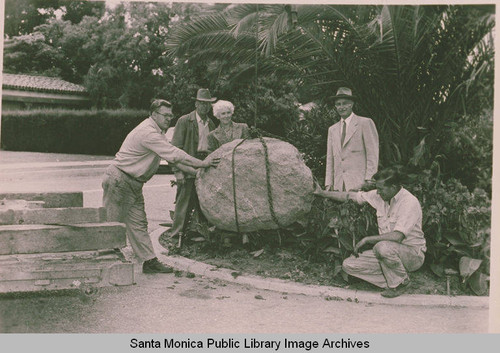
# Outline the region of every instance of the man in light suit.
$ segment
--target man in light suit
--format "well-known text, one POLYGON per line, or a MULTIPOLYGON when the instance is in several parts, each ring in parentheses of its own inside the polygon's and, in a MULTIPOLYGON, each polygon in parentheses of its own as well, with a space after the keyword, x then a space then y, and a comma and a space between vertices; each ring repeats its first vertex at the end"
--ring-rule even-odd
POLYGON ((369 118, 359 116, 353 113, 352 109, 356 98, 352 93, 351 89, 345 87, 341 87, 333 98, 335 103, 336 110, 342 119, 328 129, 327 153, 325 185, 327 190, 344 191, 357 190, 361 188, 365 182, 371 180, 373 175, 377 172, 379 156, 379 143, 378 134, 374 122, 369 118))
MULTIPOLYGON (((172 140, 172 144, 186 152, 190 155, 199 159, 204 160, 208 153, 208 136, 209 132, 215 129, 215 125, 209 117, 209 113, 216 98, 212 97, 209 90, 203 88, 198 90, 195 104, 196 110, 179 118, 175 128, 172 140)), ((200 209, 195 187, 195 176, 196 170, 184 167, 182 170, 176 168, 172 168, 175 174, 177 185, 176 203, 172 228, 169 232, 170 237, 174 237, 182 235, 189 221, 190 215, 194 208, 200 217, 203 217, 200 209)))

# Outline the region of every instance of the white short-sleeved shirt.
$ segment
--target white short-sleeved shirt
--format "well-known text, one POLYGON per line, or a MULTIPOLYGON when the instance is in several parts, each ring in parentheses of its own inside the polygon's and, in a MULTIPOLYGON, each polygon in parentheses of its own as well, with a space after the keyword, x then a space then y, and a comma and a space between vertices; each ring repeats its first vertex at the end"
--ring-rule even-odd
POLYGON ((153 119, 150 116, 130 132, 125 139, 113 162, 116 167, 141 182, 146 182, 155 174, 159 166, 161 158, 168 162, 172 163, 181 162, 187 159, 193 159, 186 153, 169 143, 164 133, 153 119))
POLYGON ((401 243, 415 248, 424 252, 426 251, 426 243, 422 229, 422 210, 419 202, 417 198, 404 188, 401 188, 399 192, 391 199, 389 203, 383 200, 377 192, 377 190, 366 192, 349 193, 354 196, 353 199, 360 204, 367 203, 376 209, 379 234, 382 234, 397 231, 401 232, 405 236, 401 243))

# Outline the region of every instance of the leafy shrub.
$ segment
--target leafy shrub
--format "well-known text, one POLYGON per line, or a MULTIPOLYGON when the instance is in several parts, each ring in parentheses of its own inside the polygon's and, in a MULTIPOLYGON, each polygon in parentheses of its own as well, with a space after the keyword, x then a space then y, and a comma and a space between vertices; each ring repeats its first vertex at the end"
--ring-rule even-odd
POLYGON ((235 106, 235 110, 233 119, 238 122, 244 122, 248 125, 258 128, 280 137, 281 139, 285 138, 287 129, 298 120, 299 110, 298 111, 297 86, 294 81, 285 81, 281 80, 275 75, 259 77, 257 91, 253 82, 244 81, 240 83, 236 83, 229 80, 220 80, 216 91, 218 99, 224 99, 232 101, 235 106), (257 105, 257 115, 255 118, 255 109, 257 105))
POLYGON ((359 205, 353 201, 349 201, 342 203, 335 202, 327 199, 315 198, 308 222, 303 233, 298 239, 299 244, 305 251, 313 255, 316 259, 327 260, 334 265, 335 270, 334 274, 341 274, 341 265, 343 260, 352 254, 355 244, 359 242, 363 237, 378 234, 375 210, 369 205, 359 205))
POLYGON ((466 280, 476 294, 483 294, 487 289, 486 282, 488 278, 490 265, 491 217, 491 202, 488 195, 484 190, 477 188, 471 192, 455 178, 444 182, 435 177, 430 169, 418 174, 410 175, 410 183, 407 188, 420 200, 423 211, 423 229, 427 243, 427 255, 426 262, 431 264, 431 268, 438 276, 443 276, 446 268, 459 269, 465 283, 466 280))
POLYGON ((491 196, 492 170, 493 130, 493 126, 492 111, 474 116, 465 116, 457 122, 450 123, 442 138, 443 143, 438 153, 444 157, 441 159, 442 171, 445 176, 459 179, 470 190, 477 188, 481 188, 487 191, 491 196))
POLYGON ((212 95, 218 97, 207 76, 207 66, 198 62, 187 62, 189 63, 178 62, 170 68, 171 74, 176 79, 172 80, 166 80, 162 86, 157 89, 156 97, 167 99, 173 104, 172 109, 174 116, 178 118, 183 115, 187 114, 195 109, 195 102, 194 98, 199 88, 209 88, 212 95))
MULTIPOLYGON (((325 106, 321 106, 317 108, 313 108, 310 112, 305 112, 303 119, 295 122, 287 129, 286 137, 289 142, 295 145, 302 155, 306 164, 312 171, 314 176, 320 181, 324 180, 326 163, 326 150, 327 144, 328 128, 339 120, 337 113, 333 110, 325 106)), ((319 184, 324 185, 324 183, 319 184)))
POLYGON ((127 134, 144 119, 149 115, 144 111, 126 110, 108 111, 110 110, 96 111, 52 110, 38 110, 36 111, 6 111, 2 113, 2 138, 1 145, 4 150, 62 153, 68 153, 98 155, 114 155, 118 150, 127 134))

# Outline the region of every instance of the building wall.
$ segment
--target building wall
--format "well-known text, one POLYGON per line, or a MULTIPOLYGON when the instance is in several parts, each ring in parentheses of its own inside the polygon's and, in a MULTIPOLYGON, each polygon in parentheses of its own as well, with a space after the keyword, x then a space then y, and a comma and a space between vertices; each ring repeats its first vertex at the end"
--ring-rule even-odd
POLYGON ((40 92, 24 91, 20 90, 4 89, 2 92, 2 110, 21 110, 44 109, 89 109, 90 105, 90 101, 86 96, 75 94, 64 94, 40 92))

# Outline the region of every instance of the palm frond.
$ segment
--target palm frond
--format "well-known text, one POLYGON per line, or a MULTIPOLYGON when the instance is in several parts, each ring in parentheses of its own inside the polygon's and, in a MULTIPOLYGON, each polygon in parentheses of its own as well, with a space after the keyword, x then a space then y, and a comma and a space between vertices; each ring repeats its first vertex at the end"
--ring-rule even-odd
MULTIPOLYGON (((204 43, 198 39, 200 36, 204 36, 211 33, 214 34, 220 34, 224 37, 221 44, 226 44, 227 36, 228 30, 227 32, 228 25, 225 17, 223 13, 214 13, 196 18, 196 19, 175 27, 171 30, 167 38, 166 49, 168 55, 174 57, 183 55, 191 49, 195 49, 197 45, 200 46, 204 43)), ((218 44, 217 40, 213 39, 213 44, 218 44)))

